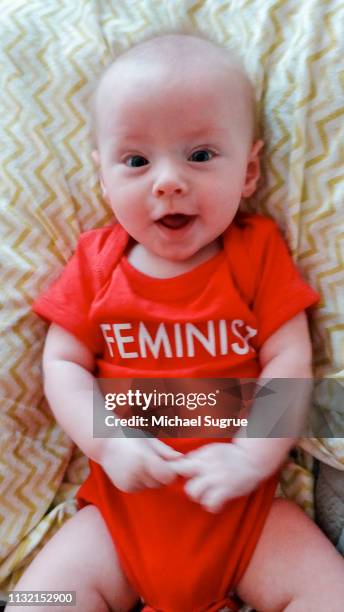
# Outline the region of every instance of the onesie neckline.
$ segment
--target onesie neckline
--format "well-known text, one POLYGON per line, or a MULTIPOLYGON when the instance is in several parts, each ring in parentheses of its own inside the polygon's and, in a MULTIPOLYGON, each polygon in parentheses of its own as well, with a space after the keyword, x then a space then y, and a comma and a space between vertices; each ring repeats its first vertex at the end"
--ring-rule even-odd
POLYGON ((225 252, 223 248, 210 258, 194 268, 179 275, 167 278, 160 278, 152 277, 136 269, 128 260, 126 255, 123 255, 119 264, 133 289, 137 293, 145 297, 149 297, 155 300, 162 301, 178 301, 183 298, 195 294, 199 294, 205 287, 208 281, 219 267, 225 257, 225 252))

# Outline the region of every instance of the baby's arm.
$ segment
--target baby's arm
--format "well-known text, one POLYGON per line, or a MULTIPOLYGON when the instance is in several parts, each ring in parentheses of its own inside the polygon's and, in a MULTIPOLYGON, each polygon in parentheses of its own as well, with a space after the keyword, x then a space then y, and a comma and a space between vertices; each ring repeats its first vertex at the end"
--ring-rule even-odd
POLYGON ((262 437, 256 438, 252 437, 238 436, 234 442, 236 446, 244 451, 250 452, 259 465, 264 477, 269 476, 280 466, 301 431, 310 401, 310 397, 312 373, 312 349, 305 312, 301 312, 286 323, 267 339, 260 351, 260 362, 262 369, 259 380, 266 382, 270 379, 290 379, 288 398, 286 395, 286 385, 282 385, 283 394, 275 395, 280 405, 276 407, 276 412, 280 414, 288 407, 287 417, 290 423, 291 429, 295 432, 294 437, 267 438, 270 422, 265 420, 266 430, 259 426, 259 421, 263 423, 264 398, 255 402, 250 413, 250 423, 257 421, 257 430, 262 437), (302 379, 299 384, 293 384, 293 379, 302 379))
POLYGON ((286 378, 291 382, 283 385, 281 395, 276 394, 276 400, 280 405, 276 407, 276 412, 283 415, 283 410, 289 409, 286 415, 295 437, 268 438, 270 422, 265 419, 265 429, 259 422, 263 423, 264 398, 254 401, 250 414, 250 423, 258 422, 256 429, 261 437, 257 438, 239 435, 234 441, 235 446, 252 455, 261 472, 263 479, 274 472, 283 462, 288 452, 298 438, 298 433, 300 433, 309 407, 312 376, 312 349, 305 312, 301 312, 286 323, 267 339, 261 349, 259 357, 262 368, 260 380, 265 382, 270 379, 286 378), (293 384, 293 379, 303 379, 297 384, 293 384), (288 396, 286 396, 287 384, 289 388, 288 396))
POLYGON ((99 392, 92 373, 95 366, 95 360, 91 351, 74 336, 56 324, 52 324, 49 328, 44 349, 43 358, 44 391, 56 419, 64 430, 88 457, 100 464, 117 487, 126 491, 132 491, 147 487, 153 487, 168 483, 174 478, 175 474, 168 460, 178 457, 178 453, 158 440, 152 439, 140 439, 119 437, 106 439, 93 437, 93 407, 94 393, 99 392))
MULTIPOLYGON (((188 478, 185 489, 189 496, 200 503, 210 511, 218 511, 228 499, 244 495, 256 488, 259 483, 274 473, 282 463, 297 437, 267 438, 269 431, 269 423, 261 412, 264 408, 264 399, 255 402, 250 412, 249 423, 260 437, 246 437, 243 430, 234 440, 232 444, 215 443, 204 446, 190 453, 176 462, 179 466, 178 473, 188 478), (266 431, 262 426, 265 422, 268 426, 266 431)), ((294 385, 295 389, 295 412, 289 416, 299 422, 300 432, 307 405, 309 387, 306 383, 312 378, 311 357, 311 346, 305 313, 303 311, 279 328, 264 344, 259 355, 262 368, 260 380, 281 378, 294 379, 299 378, 305 379, 305 385, 301 385, 303 396, 298 395, 298 385, 294 385)), ((287 403, 292 404, 290 396, 287 403)))

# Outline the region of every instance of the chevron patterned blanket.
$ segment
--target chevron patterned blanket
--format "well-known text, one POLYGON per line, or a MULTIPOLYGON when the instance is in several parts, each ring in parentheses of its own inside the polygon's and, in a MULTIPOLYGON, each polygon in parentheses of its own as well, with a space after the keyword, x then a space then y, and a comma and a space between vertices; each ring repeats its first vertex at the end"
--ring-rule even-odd
MULTIPOLYGON (((341 28, 343 4, 340 0, 264 0, 120 0, 2 0, 0 19, 1 86, 3 111, 0 128, 1 156, 1 303, 0 522, 0 589, 11 588, 39 548, 75 510, 73 496, 88 470, 84 459, 54 421, 43 397, 40 364, 46 325, 30 312, 31 301, 56 277, 74 249, 80 232, 109 223, 110 211, 102 199, 91 154, 90 98, 96 79, 112 57, 149 32, 154 33, 182 27, 211 33, 219 42, 233 46, 241 54, 256 87, 258 120, 264 131, 265 145, 263 160, 264 181, 250 208, 276 218, 304 275, 322 296, 311 322, 316 376, 337 379, 344 375, 343 356, 344 330, 343 317, 344 231, 340 159, 343 149, 343 102, 338 58, 343 57, 341 28)), ((344 440, 323 437, 303 439, 297 460, 288 462, 281 483, 284 492, 313 515, 313 456, 344 471, 344 440)), ((336 431, 336 417, 325 395, 318 400, 332 431, 336 431)))

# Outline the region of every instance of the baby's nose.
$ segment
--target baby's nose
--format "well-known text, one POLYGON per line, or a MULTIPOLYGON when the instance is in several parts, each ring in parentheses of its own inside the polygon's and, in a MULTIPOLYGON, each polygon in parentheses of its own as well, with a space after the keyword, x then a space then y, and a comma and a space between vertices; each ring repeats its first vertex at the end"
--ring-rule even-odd
POLYGON ((166 177, 161 176, 156 179, 153 186, 153 195, 156 197, 169 197, 177 195, 178 196, 185 194, 187 191, 187 186, 185 181, 178 177, 164 176, 166 177))

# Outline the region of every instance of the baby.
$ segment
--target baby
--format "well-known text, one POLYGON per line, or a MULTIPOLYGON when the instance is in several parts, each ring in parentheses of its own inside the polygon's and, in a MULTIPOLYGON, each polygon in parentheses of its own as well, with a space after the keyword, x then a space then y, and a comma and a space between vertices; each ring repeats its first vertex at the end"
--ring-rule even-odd
POLYGON ((119 223, 81 235, 76 252, 57 281, 35 304, 33 309, 51 323, 44 348, 44 390, 58 422, 90 459, 90 475, 78 493, 79 512, 66 523, 34 560, 16 589, 77 591, 76 610, 94 612, 130 610, 141 597, 147 609, 165 612, 200 612, 237 609, 238 596, 259 611, 318 612, 342 612, 344 599, 344 562, 315 525, 291 502, 274 498, 278 470, 294 440, 236 437, 231 440, 195 439, 93 438, 93 378, 167 377, 194 378, 311 378, 311 348, 304 309, 317 302, 317 295, 300 277, 273 221, 260 216, 238 213, 240 201, 254 193, 259 177, 259 155, 263 143, 254 136, 254 96, 249 79, 233 54, 209 41, 186 35, 168 34, 141 43, 117 58, 102 76, 94 98, 96 149, 93 154, 98 170, 103 194, 119 223))

